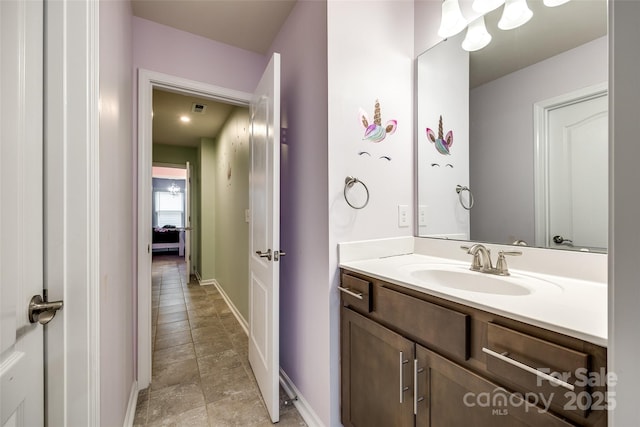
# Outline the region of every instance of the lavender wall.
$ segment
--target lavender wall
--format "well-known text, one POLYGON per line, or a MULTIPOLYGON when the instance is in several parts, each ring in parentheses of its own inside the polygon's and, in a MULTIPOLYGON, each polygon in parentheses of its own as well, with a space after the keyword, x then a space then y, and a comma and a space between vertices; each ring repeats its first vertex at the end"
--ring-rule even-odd
POLYGON ((288 256, 281 261, 280 318, 280 363, 283 370, 292 380, 324 425, 335 425, 330 422, 330 375, 329 286, 331 273, 329 267, 327 202, 328 198, 327 177, 327 8, 326 1, 313 1, 299 0, 272 46, 272 50, 281 53, 282 144, 281 163, 281 243, 288 256))
POLYGON ((133 17, 133 61, 135 69, 141 68, 240 91, 253 92, 268 61, 265 56, 237 48, 186 32, 178 30, 137 17, 133 17))
POLYGON ((133 156, 135 145, 132 136, 132 50, 131 7, 129 1, 101 1, 99 10, 100 22, 100 120, 99 124, 100 152, 100 326, 100 407, 101 426, 123 425, 131 389, 135 379, 135 320, 134 239, 134 195, 135 181, 133 156))

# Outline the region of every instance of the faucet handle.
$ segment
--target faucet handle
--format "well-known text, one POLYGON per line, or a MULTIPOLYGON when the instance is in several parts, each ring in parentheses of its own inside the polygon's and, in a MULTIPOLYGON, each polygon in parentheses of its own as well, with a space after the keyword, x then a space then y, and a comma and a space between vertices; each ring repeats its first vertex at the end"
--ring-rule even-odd
POLYGON ((502 250, 498 252, 498 258, 496 264, 496 270, 498 275, 507 276, 511 274, 509 273, 505 257, 505 255, 514 256, 518 256, 522 255, 522 251, 502 251, 502 250))

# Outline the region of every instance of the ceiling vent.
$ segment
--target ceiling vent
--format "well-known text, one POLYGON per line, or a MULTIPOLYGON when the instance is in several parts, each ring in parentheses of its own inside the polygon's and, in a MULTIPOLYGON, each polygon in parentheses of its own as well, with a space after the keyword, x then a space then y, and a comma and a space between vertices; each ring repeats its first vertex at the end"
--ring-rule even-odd
POLYGON ((206 111, 207 107, 207 105, 198 103, 192 103, 192 110, 190 110, 194 113, 202 114, 206 111))

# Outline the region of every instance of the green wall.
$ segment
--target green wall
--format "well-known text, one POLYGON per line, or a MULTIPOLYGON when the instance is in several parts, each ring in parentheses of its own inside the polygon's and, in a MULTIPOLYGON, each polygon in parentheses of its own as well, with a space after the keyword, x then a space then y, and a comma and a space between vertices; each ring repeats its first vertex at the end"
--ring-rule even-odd
POLYGON ((183 165, 189 162, 191 167, 191 182, 190 205, 190 211, 192 227, 191 238, 191 246, 192 272, 197 272, 201 275, 200 250, 200 223, 199 219, 200 209, 200 171, 198 159, 198 148, 194 147, 189 147, 159 144, 153 144, 152 151, 152 160, 154 164, 162 164, 183 165))
POLYGON ((249 223, 245 221, 245 212, 249 207, 249 113, 247 108, 238 107, 230 115, 216 141, 214 153, 215 169, 214 185, 216 210, 215 215, 215 226, 216 230, 215 251, 216 279, 242 316, 248 321, 249 259, 249 223))
POLYGON ((202 138, 199 149, 199 162, 201 174, 200 200, 201 202, 200 220, 201 240, 200 254, 201 276, 203 281, 211 281, 216 278, 215 273, 216 262, 215 257, 215 243, 216 237, 215 218, 216 214, 215 187, 215 163, 214 140, 209 138, 202 138))

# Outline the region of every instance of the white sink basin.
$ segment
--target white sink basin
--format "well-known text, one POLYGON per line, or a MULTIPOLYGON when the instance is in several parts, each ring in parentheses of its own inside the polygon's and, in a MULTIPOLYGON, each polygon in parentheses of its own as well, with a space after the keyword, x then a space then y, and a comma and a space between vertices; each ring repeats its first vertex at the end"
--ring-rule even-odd
POLYGON ((452 264, 415 264, 401 267, 402 272, 409 274, 412 279, 431 285, 470 292, 510 296, 525 296, 537 292, 545 292, 558 293, 562 292, 562 288, 555 283, 534 277, 513 273, 509 276, 502 276, 478 272, 469 270, 469 267, 452 264))

